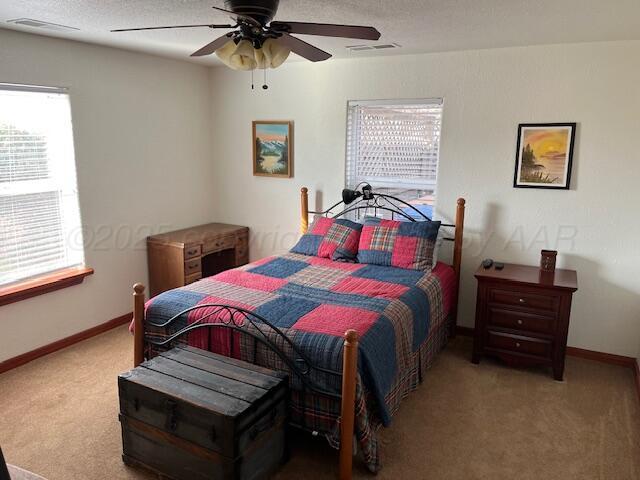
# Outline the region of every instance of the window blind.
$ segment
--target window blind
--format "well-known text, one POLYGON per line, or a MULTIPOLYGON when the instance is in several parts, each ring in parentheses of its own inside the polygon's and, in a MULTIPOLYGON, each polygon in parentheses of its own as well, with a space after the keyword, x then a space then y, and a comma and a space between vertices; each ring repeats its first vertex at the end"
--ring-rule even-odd
POLYGON ((361 182, 368 182, 374 189, 415 190, 435 192, 436 187, 443 104, 442 99, 430 99, 426 100, 396 101, 353 101, 348 104, 346 182, 351 189, 361 182))
POLYGON ((85 263, 78 201, 70 106, 68 94, 62 89, 0 84, 0 285, 6 284, 44 273, 85 263))

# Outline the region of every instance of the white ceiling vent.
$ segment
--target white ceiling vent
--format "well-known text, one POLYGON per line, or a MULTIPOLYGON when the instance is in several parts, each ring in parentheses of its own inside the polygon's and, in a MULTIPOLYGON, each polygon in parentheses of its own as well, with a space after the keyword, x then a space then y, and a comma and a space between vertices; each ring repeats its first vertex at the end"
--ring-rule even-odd
POLYGON ((19 19, 8 20, 7 23, 11 23, 24 26, 35 28, 42 28, 51 30, 62 31, 71 31, 80 30, 76 28, 63 25, 27 18, 17 18, 19 19))
POLYGON ((390 43, 388 44, 361 45, 354 45, 345 47, 352 53, 356 52, 377 50, 394 49, 401 48, 400 44, 394 43, 390 43))

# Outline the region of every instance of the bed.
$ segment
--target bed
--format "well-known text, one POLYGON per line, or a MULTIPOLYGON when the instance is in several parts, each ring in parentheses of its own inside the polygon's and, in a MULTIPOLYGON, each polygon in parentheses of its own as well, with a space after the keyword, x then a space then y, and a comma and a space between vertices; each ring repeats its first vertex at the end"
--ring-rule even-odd
MULTIPOLYGON (((459 199, 455 224, 443 225, 454 230, 450 240, 454 242, 452 267, 440 261, 428 272, 385 266, 343 262, 295 253, 269 257, 159 295, 144 303, 144 286, 134 285, 134 312, 135 364, 182 343, 290 373, 290 422, 294 426, 327 438, 330 444, 340 449, 340 477, 350 479, 354 435, 367 467, 374 473, 381 467, 376 432, 381 425, 389 425, 403 398, 419 385, 425 372, 454 330, 461 256, 464 200, 459 199)), ((307 189, 303 187, 301 197, 301 231, 306 233, 310 214, 336 217, 359 211, 406 216, 407 222, 416 220, 402 211, 412 207, 393 197, 368 193, 350 205, 339 202, 323 212, 309 212, 307 189)))

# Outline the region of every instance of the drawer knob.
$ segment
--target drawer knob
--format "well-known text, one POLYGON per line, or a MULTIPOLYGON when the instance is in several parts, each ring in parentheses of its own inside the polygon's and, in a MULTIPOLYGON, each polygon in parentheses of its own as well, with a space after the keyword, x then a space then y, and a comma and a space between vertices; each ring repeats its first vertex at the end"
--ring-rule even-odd
POLYGON ((522 304, 526 303, 525 299, 523 298, 519 298, 519 303, 523 303, 522 304))
POLYGON ((517 320, 518 325, 522 325, 523 323, 524 322, 520 319, 517 320))
POLYGON ((187 251, 187 254, 191 256, 191 255, 195 255, 197 252, 197 250, 191 250, 187 251))
POLYGON ((516 347, 520 348, 519 347, 522 345, 518 342, 516 342, 516 347))

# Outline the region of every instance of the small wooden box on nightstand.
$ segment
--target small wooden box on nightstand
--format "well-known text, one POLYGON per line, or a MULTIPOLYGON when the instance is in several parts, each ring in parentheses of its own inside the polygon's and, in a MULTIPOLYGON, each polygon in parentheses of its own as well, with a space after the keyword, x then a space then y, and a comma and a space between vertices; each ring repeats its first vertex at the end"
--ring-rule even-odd
POLYGON ((537 267, 505 263, 504 270, 496 270, 494 266, 485 270, 481 265, 475 273, 478 283, 474 343, 472 362, 478 364, 481 356, 486 354, 499 357, 511 364, 520 365, 541 364, 551 366, 555 380, 563 380, 565 356, 572 298, 572 294, 577 290, 577 273, 572 270, 556 269, 554 273, 544 273, 537 267))

